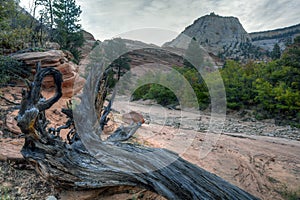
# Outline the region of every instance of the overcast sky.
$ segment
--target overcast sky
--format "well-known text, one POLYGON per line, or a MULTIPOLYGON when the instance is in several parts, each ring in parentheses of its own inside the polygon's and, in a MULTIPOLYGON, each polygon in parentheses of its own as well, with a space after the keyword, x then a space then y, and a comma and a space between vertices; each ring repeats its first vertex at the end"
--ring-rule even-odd
MULTIPOLYGON (((178 34, 183 31, 185 27, 193 23, 195 19, 212 12, 222 16, 233 16, 238 17, 241 23, 247 32, 261 31, 285 27, 300 23, 300 0, 75 0, 82 8, 81 21, 83 28, 94 35, 96 39, 103 40, 125 35, 132 38, 140 39, 139 35, 149 39, 145 42, 159 43, 173 39, 178 34)), ((21 0, 21 5, 28 7, 30 0, 21 0)))

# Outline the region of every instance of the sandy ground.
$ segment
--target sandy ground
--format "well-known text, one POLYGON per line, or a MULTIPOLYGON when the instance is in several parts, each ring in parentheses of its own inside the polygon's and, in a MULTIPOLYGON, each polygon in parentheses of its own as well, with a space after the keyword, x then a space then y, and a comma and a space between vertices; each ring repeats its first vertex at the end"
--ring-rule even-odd
MULTIPOLYGON (((246 133, 235 133, 233 129, 230 133, 221 131, 221 134, 214 133, 210 133, 209 130, 203 131, 196 131, 201 123, 205 124, 209 123, 210 116, 209 113, 187 112, 176 110, 170 110, 157 105, 146 105, 142 102, 125 102, 120 99, 114 102, 114 108, 121 114, 133 110, 147 116, 148 120, 137 132, 136 137, 140 142, 150 146, 166 148, 176 152, 185 159, 217 175, 262 199, 283 199, 281 193, 288 192, 300 192, 300 141, 283 138, 254 135, 250 135, 246 133), (176 127, 167 125, 169 120, 174 118, 173 125, 183 123, 176 127), (192 123, 200 121, 200 123, 192 123)), ((265 129, 269 131, 276 129, 283 128, 270 123, 265 123, 265 129)), ((236 120, 231 116, 227 116, 231 120, 234 124, 236 120)))

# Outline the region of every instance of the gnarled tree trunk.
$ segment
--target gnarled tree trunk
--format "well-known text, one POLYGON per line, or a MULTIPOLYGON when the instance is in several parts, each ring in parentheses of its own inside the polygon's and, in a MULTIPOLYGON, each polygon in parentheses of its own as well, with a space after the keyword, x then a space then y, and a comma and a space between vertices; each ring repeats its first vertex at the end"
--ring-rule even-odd
MULTIPOLYGON (((82 133, 78 133, 78 129, 71 130, 68 136, 68 141, 64 141, 58 136, 59 130, 50 129, 46 131, 47 121, 43 112, 52 106, 61 96, 61 86, 62 78, 60 73, 56 69, 49 68, 38 70, 34 81, 27 92, 23 92, 23 98, 18 118, 18 124, 22 131, 26 136, 26 142, 21 152, 24 157, 35 165, 38 172, 46 179, 54 184, 67 189, 73 189, 84 190, 114 186, 138 186, 157 193, 169 199, 257 199, 257 198, 237 187, 225 181, 219 177, 200 168, 184 160, 174 153, 165 149, 157 149, 140 146, 122 142, 130 137, 141 124, 137 124, 130 127, 120 128, 107 141, 96 140, 97 133, 83 133, 91 136, 84 143, 81 138, 82 133), (53 75, 56 85, 56 94, 48 100, 44 100, 40 93, 42 80, 47 75, 53 75), (97 151, 91 150, 85 146, 87 144, 96 147, 97 151)), ((99 116, 99 128, 107 121, 106 116, 110 110, 111 102, 109 106, 103 109, 102 116, 99 116)), ((70 119, 67 124, 74 125, 73 114, 65 110, 64 113, 66 113, 70 119)), ((92 123, 87 121, 85 122, 86 116, 82 112, 77 120, 81 123, 92 123)), ((79 131, 90 131, 87 129, 79 131)), ((90 101, 95 103, 95 99, 90 101)), ((102 105, 98 101, 98 105, 102 105)))

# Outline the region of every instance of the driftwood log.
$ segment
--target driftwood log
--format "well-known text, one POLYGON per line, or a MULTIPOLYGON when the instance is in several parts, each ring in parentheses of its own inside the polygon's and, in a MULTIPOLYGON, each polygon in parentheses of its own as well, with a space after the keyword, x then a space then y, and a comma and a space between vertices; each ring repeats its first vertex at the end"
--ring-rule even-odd
MULTIPOLYGON (((30 85, 28 90, 23 92, 23 97, 17 121, 20 128, 25 136, 25 143, 21 152, 25 159, 32 163, 40 175, 50 182, 61 188, 69 190, 86 190, 117 186, 137 186, 157 193, 168 199, 184 200, 193 199, 257 199, 257 198, 237 187, 229 183, 217 176, 184 160, 174 153, 165 149, 157 149, 124 142, 136 131, 140 124, 133 125, 129 127, 120 127, 109 139, 104 141, 101 138, 95 139, 99 133, 88 133, 91 129, 87 128, 83 129, 71 128, 67 141, 63 141, 59 136, 59 129, 47 128, 47 120, 45 116, 45 110, 51 107, 62 95, 61 87, 62 79, 60 72, 52 68, 38 69, 34 80, 30 85), (44 77, 49 75, 53 76, 56 86, 56 93, 51 99, 44 99, 41 94, 41 84, 44 77), (86 141, 98 148, 96 152, 89 150, 82 139, 83 133, 80 131, 85 131, 85 136, 90 135, 86 141)), ((97 117, 99 120, 98 125, 101 127, 107 122, 106 115, 110 111, 111 101, 109 106, 102 108, 102 115, 97 117)), ((63 111, 69 118, 66 127, 74 126, 73 112, 69 110, 63 111)), ((93 122, 85 121, 86 117, 83 111, 76 120, 89 126, 94 126, 93 122)), ((90 99, 95 105, 96 99, 90 99)), ((99 83, 104 83, 100 79, 99 83)), ((103 104, 98 102, 98 106, 103 104)), ((106 99, 102 97, 99 99, 106 99)))

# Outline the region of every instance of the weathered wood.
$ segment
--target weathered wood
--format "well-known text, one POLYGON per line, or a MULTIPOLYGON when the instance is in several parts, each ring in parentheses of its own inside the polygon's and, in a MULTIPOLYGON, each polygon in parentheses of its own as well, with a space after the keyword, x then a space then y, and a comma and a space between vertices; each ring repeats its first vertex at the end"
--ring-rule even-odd
MULTIPOLYGON (((26 142, 21 152, 25 159, 29 160, 36 166, 36 170, 45 178, 54 184, 66 189, 74 189, 83 190, 123 185, 130 186, 138 186, 157 193, 169 199, 257 199, 257 198, 237 187, 225 181, 219 177, 200 168, 184 160, 174 153, 165 149, 158 149, 120 142, 129 138, 133 134, 140 124, 124 129, 122 134, 115 132, 111 138, 105 141, 96 138, 100 136, 93 132, 88 128, 75 130, 80 131, 79 138, 76 132, 73 142, 70 143, 62 141, 60 137, 51 134, 46 131, 47 121, 43 112, 59 99, 61 95, 61 75, 57 70, 49 68, 38 71, 29 91, 24 93, 18 118, 18 124, 22 131, 26 136, 26 142), (40 92, 42 79, 47 75, 53 75, 56 85, 56 94, 48 100, 43 100, 40 92), (82 134, 90 136, 83 142, 81 138, 82 134), (93 146, 96 152, 86 147, 87 143, 93 146)), ((94 122, 88 121, 84 113, 79 113, 80 118, 75 119, 82 123, 86 123, 86 127, 90 125, 94 125, 94 122)), ((89 99, 90 101, 95 103, 95 99, 89 99)))

